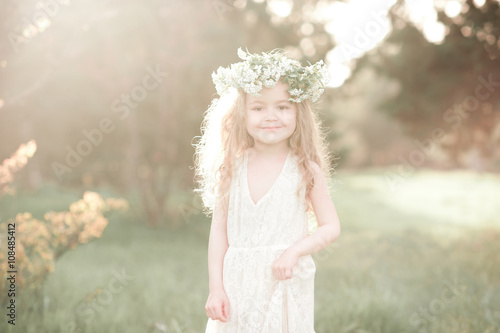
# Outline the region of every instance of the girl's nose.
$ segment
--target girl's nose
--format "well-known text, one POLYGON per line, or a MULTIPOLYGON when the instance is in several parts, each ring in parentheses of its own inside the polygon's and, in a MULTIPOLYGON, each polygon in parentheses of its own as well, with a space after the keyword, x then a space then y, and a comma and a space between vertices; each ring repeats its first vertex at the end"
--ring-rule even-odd
POLYGON ((278 118, 276 116, 277 110, 273 109, 275 108, 270 107, 270 109, 269 107, 266 113, 266 119, 274 119, 278 118))

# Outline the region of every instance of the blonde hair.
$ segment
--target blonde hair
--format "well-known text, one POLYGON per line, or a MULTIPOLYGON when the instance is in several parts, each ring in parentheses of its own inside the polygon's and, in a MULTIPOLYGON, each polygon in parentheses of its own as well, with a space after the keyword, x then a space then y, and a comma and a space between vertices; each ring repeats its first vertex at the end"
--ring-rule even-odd
MULTIPOLYGON (((246 131, 246 93, 241 90, 234 89, 231 93, 225 95, 219 99, 214 99, 204 116, 201 127, 202 135, 199 143, 195 145, 195 177, 197 186, 195 192, 201 193, 204 206, 204 212, 207 216, 213 213, 216 200, 228 202, 231 181, 238 166, 236 164, 248 148, 254 147, 254 140, 246 131)), ((310 165, 310 161, 317 163, 325 176, 329 191, 331 186, 330 179, 334 171, 331 165, 331 158, 325 140, 325 134, 321 125, 316 111, 309 100, 305 100, 299 103, 294 103, 297 108, 297 114, 296 129, 288 140, 288 145, 298 158, 298 167, 303 177, 297 192, 298 197, 302 188, 306 188, 305 194, 308 213, 312 210, 309 194, 314 185, 314 171, 310 165)))

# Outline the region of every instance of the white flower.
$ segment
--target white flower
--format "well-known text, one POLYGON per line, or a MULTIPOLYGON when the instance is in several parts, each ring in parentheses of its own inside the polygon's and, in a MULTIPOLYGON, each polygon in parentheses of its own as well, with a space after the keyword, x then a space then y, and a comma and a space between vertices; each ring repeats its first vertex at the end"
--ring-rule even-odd
POLYGON ((237 52, 239 57, 244 61, 238 63, 232 64, 229 68, 219 67, 217 72, 212 73, 212 79, 215 85, 217 92, 220 96, 228 92, 231 88, 242 89, 247 93, 256 96, 260 96, 259 92, 263 87, 270 88, 274 87, 281 78, 286 78, 285 82, 289 84, 290 101, 298 103, 306 99, 310 99, 314 102, 318 99, 324 90, 323 86, 327 84, 330 78, 327 66, 322 60, 313 65, 302 67, 298 61, 288 58, 279 50, 268 53, 262 53, 262 55, 248 53, 239 48, 237 52))
POLYGON ((275 81, 271 79, 267 79, 269 80, 264 80, 264 86, 268 88, 271 88, 275 86, 277 82, 277 80, 275 81))
POLYGON ((238 48, 237 53, 238 57, 243 60, 245 60, 247 57, 247 53, 246 53, 240 48, 238 48))

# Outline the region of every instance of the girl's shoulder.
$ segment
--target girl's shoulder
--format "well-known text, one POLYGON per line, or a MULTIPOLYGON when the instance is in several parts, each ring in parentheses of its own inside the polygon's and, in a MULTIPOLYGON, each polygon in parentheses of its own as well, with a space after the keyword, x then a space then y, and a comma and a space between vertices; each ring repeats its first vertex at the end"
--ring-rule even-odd
MULTIPOLYGON (((324 172, 320 166, 319 165, 319 164, 312 160, 308 159, 305 166, 308 170, 307 174, 303 174, 304 176, 307 175, 315 179, 320 178, 325 178, 324 172)), ((296 165, 298 169, 302 169, 299 166, 299 158, 297 155, 293 155, 296 165)), ((301 173, 305 171, 300 171, 301 173)))
POLYGON ((234 162, 234 170, 237 171, 242 169, 244 165, 245 160, 247 153, 246 151, 243 151, 240 156, 235 157, 234 162))
POLYGON ((314 171, 315 175, 317 173, 322 173, 321 167, 315 162, 311 160, 308 160, 308 165, 310 169, 310 170, 314 171))
MULTIPOLYGON (((308 168, 312 171, 317 172, 321 172, 321 168, 315 161, 308 159, 306 163, 307 167, 308 168)), ((299 156, 292 151, 290 153, 290 157, 298 163, 299 161, 299 156)))

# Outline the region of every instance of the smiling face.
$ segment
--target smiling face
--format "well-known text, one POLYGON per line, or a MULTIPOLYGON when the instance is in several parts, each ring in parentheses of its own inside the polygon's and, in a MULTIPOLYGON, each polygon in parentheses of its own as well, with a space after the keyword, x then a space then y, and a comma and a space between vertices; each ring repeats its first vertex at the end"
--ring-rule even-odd
POLYGON ((256 148, 261 149, 271 146, 282 145, 286 147, 288 138, 294 133, 296 126, 297 108, 295 104, 289 101, 288 85, 279 81, 274 88, 263 88, 260 92, 262 96, 256 97, 247 94, 246 99, 247 132, 254 140, 256 148))

